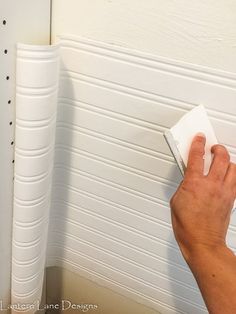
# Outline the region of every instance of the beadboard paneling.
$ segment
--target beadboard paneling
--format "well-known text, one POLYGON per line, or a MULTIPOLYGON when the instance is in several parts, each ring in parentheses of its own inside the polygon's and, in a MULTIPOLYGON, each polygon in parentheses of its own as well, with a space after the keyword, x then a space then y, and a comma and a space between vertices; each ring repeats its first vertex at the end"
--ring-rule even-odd
MULTIPOLYGON (((169 200, 180 182, 181 177, 162 135, 165 130, 173 125, 186 112, 199 104, 205 105, 219 141, 228 147, 233 160, 235 160, 236 144, 234 136, 236 89, 236 76, 230 73, 177 62, 90 40, 68 36, 61 36, 61 67, 57 122, 57 128, 51 218, 48 249, 48 265, 64 266, 84 275, 121 293, 125 293, 139 301, 163 313, 207 313, 198 288, 176 244, 171 226, 169 200)), ((235 250, 236 225, 233 217, 228 236, 229 245, 235 250)))

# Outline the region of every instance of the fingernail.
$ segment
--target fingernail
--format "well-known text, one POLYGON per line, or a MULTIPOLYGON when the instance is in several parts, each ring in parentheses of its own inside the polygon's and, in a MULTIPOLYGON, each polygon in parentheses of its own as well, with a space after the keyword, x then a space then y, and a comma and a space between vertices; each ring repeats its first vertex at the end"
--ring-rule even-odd
POLYGON ((194 136, 199 136, 205 138, 206 137, 204 133, 203 132, 199 132, 194 136))

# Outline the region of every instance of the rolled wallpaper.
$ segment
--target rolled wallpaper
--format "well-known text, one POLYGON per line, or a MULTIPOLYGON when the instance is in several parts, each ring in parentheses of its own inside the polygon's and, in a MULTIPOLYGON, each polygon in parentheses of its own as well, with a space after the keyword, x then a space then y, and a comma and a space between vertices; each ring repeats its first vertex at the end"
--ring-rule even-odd
MULTIPOLYGON (((35 46, 19 44, 17 48, 16 70, 16 115, 15 138, 15 170, 14 193, 13 226, 12 255, 12 304, 36 304, 41 298, 44 274, 50 202, 55 135, 57 100, 59 73, 59 46, 35 46)), ((32 308, 28 313, 34 313, 36 309, 32 308)))

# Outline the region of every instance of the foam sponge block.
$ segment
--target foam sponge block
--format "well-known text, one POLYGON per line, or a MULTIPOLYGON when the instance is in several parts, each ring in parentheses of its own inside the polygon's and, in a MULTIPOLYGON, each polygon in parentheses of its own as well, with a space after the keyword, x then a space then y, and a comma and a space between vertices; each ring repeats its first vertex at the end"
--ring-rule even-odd
POLYGON ((206 135, 205 155, 204 157, 205 161, 204 166, 204 174, 206 175, 209 171, 210 166, 212 158, 211 149, 213 145, 218 143, 217 139, 212 126, 207 115, 207 113, 203 105, 199 105, 190 111, 181 118, 176 125, 175 125, 169 130, 172 136, 185 166, 187 165, 188 156, 190 147, 192 140, 196 133, 201 132, 206 135))
MULTIPOLYGON (((205 152, 204 159, 204 175, 208 174, 213 156, 211 152, 211 147, 219 142, 217 140, 213 128, 207 115, 207 113, 203 105, 199 105, 190 111, 181 118, 170 130, 166 131, 164 135, 170 148, 181 171, 182 175, 184 175, 184 171, 187 165, 188 157, 190 148, 193 138, 196 134, 200 132, 205 134, 206 138, 205 152)), ((234 204, 234 210, 236 206, 236 200, 234 204)))

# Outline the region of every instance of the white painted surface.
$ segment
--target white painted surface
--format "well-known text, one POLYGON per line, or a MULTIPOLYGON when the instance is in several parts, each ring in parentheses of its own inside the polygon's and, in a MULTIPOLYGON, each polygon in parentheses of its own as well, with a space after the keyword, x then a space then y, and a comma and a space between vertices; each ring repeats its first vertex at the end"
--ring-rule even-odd
POLYGON ((74 34, 109 43, 152 53, 158 55, 175 59, 230 71, 236 71, 236 64, 235 60, 236 50, 236 19, 235 15, 236 9, 236 2, 232 0, 221 0, 217 1, 209 0, 201 1, 177 0, 145 0, 147 1, 135 0, 53 0, 53 40, 57 36, 63 33, 74 34))
MULTIPOLYGON (((203 302, 192 276, 183 260, 174 240, 170 224, 168 201, 181 177, 162 137, 162 132, 175 123, 183 113, 202 102, 206 106, 219 141, 227 145, 235 161, 236 145, 234 135, 236 90, 235 75, 205 68, 182 64, 140 53, 144 51, 154 54, 235 72, 235 3, 230 1, 190 3, 186 1, 105 1, 53 0, 53 38, 64 33, 80 35, 114 45, 106 45, 84 40, 75 40, 65 37, 63 41, 61 83, 57 137, 51 232, 49 236, 48 265, 64 266, 113 289, 164 313, 205 313, 203 302), (135 49, 133 50, 117 49, 118 45, 135 49)), ((49 16, 49 1, 14 1, 1 2, 2 10, 12 18, 8 33, 4 32, 7 28, 1 28, 3 44, 9 44, 9 61, 2 60, 2 74, 9 70, 14 78, 14 57, 13 48, 16 40, 40 44, 48 42, 49 16), (27 16, 22 20, 22 9, 27 16), (31 34, 26 36, 26 28, 31 34)), ((1 164, 7 179, 6 184, 2 189, 2 208, 8 208, 7 214, 2 210, 4 226, 11 222, 12 183, 9 176, 13 167, 7 163, 12 156, 12 149, 7 146, 14 133, 7 132, 9 118, 13 118, 13 109, 1 110, 2 144, 7 155, 1 164)), ((6 301, 8 301, 11 233, 8 227, 1 229, 5 250, 1 286, 6 301)), ((13 95, 14 86, 4 81, 1 87, 4 105, 9 95, 13 95)), ((235 251, 236 223, 232 221, 227 241, 235 251)))
MULTIPOLYGON (((53 0, 52 38, 55 42, 61 34, 79 35, 113 45, 106 52, 95 47, 80 45, 80 49, 74 50, 64 47, 63 60, 66 71, 61 76, 63 98, 59 107, 59 116, 61 126, 58 130, 58 163, 66 162, 72 166, 56 170, 56 180, 59 185, 54 194, 67 202, 56 202, 53 210, 58 210, 55 222, 55 240, 59 247, 54 247, 58 265, 65 266, 109 287, 145 303, 164 313, 202 313, 201 309, 193 305, 202 302, 195 284, 174 242, 170 224, 168 200, 181 178, 162 137, 162 132, 173 125, 188 110, 199 104, 205 105, 219 141, 227 145, 235 161, 235 130, 235 76, 192 66, 196 64, 232 72, 236 71, 235 53, 236 49, 235 19, 236 3, 230 0, 190 2, 186 0, 175 1, 97 0, 53 0), (149 55, 139 60, 140 52, 171 58, 189 63, 176 68, 161 58, 157 64, 149 55), (125 56, 116 50, 118 46, 131 48, 125 56), (67 219, 60 218, 58 213, 66 213, 67 219), (65 178, 71 187, 68 191, 65 178)), ((228 240, 233 247, 235 236, 235 217, 233 215, 228 240)))
MULTIPOLYGON (((192 139, 197 133, 201 133, 205 134, 206 138, 204 160, 204 175, 207 175, 209 171, 211 165, 212 159, 211 147, 218 143, 214 130, 210 122, 206 111, 203 105, 199 105, 190 111, 181 118, 169 131, 172 137, 173 144, 176 145, 180 160, 182 161, 186 170, 188 160, 189 152, 191 145, 192 139)), ((178 162, 178 155, 177 158, 178 162)))
POLYGON ((5 304, 9 304, 10 300, 11 264, 12 223, 12 205, 13 199, 12 195, 13 189, 13 165, 12 161, 14 155, 12 142, 14 141, 15 117, 15 50, 17 42, 48 44, 50 35, 50 0, 6 0, 0 0, 0 71, 0 145, 1 149, 0 158, 0 171, 1 175, 0 188, 0 219, 1 223, 0 236, 0 298, 5 304), (6 76, 9 76, 9 80, 6 80, 6 76), (2 24, 5 19, 6 23, 2 24), (7 49, 7 53, 3 52, 7 49), (11 103, 7 103, 10 99, 11 103))
MULTIPOLYGON (((185 313, 198 314, 206 312, 199 290, 175 242, 170 220, 169 200, 181 179, 180 174, 163 137, 163 132, 177 122, 182 115, 200 103, 204 104, 219 141, 228 147, 233 160, 236 160, 236 144, 234 135, 236 90, 236 75, 225 72, 187 64, 90 40, 67 35, 61 38, 61 66, 55 157, 55 166, 48 251, 48 265, 65 267, 134 299, 163 313, 185 313), (222 99, 228 100, 222 108, 222 99)), ((235 251, 236 224, 233 218, 228 237, 229 244, 235 251)))
MULTIPOLYGON (((12 255, 12 303, 34 304, 41 301, 45 262, 46 257, 47 235, 51 194, 52 174, 54 151, 59 71, 59 46, 36 46, 19 44, 17 48, 16 89, 16 115, 15 138, 15 170, 13 224, 12 255)), ((27 312, 34 314, 34 310, 27 312)))

